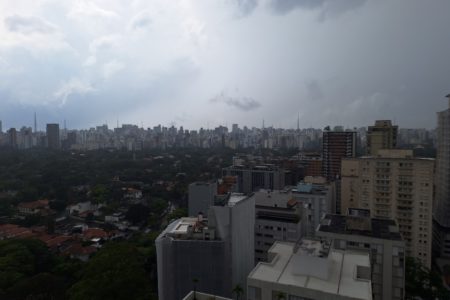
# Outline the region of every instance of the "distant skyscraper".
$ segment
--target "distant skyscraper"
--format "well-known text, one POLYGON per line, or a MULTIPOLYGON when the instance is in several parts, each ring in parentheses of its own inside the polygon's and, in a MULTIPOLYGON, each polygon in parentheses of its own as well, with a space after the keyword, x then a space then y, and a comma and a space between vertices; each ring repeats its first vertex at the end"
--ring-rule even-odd
POLYGON ((449 100, 449 109, 437 113, 438 117, 437 136, 437 149, 436 164, 435 187, 434 219, 437 223, 435 227, 436 229, 435 236, 437 237, 435 247, 440 252, 439 256, 450 257, 450 94, 446 96, 449 100))
POLYGON ((9 146, 11 146, 13 148, 17 148, 18 144, 17 143, 17 132, 15 128, 10 128, 8 131, 8 140, 9 146))
POLYGON ((323 175, 329 180, 334 180, 340 175, 341 163, 341 158, 350 158, 355 157, 356 153, 356 132, 352 131, 343 131, 342 128, 335 128, 334 132, 330 130, 325 130, 323 133, 323 175))
POLYGON ((37 120, 36 111, 34 114, 34 131, 36 134, 37 130, 37 120))
POLYGON ((377 155, 378 150, 383 149, 394 149, 397 145, 397 136, 398 126, 393 126, 391 120, 376 120, 374 126, 369 126, 367 134, 367 153, 373 156, 377 155))
POLYGON ((0 119, 0 133, 3 133, 2 126, 2 122, 0 119))
POLYGON ((47 124, 46 132, 47 134, 47 142, 48 148, 53 149, 60 149, 60 139, 59 124, 47 124))

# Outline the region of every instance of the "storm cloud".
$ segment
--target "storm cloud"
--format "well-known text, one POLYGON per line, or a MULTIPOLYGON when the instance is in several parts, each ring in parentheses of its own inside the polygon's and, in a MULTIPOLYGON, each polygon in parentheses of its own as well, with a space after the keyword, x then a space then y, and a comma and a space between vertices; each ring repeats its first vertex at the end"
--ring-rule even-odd
POLYGON ((222 92, 210 100, 211 103, 222 103, 228 105, 228 106, 236 108, 243 111, 251 111, 261 107, 261 103, 252 98, 248 97, 232 97, 222 92))
POLYGON ((377 119, 392 119, 401 127, 436 127, 436 111, 446 108, 450 74, 450 41, 445 29, 450 27, 450 2, 446 0, 425 1, 419 0, 377 1, 355 0, 154 0, 148 1, 94 0, 90 1, 20 0, 0 0, 0 118, 5 128, 32 125, 34 110, 37 114, 41 129, 46 122, 66 122, 72 128, 84 128, 104 123, 142 123, 146 126, 178 124, 191 128, 237 123, 249 126, 261 126, 261 120, 276 126, 295 128, 299 114, 301 127, 322 127, 326 125, 367 126, 377 119))

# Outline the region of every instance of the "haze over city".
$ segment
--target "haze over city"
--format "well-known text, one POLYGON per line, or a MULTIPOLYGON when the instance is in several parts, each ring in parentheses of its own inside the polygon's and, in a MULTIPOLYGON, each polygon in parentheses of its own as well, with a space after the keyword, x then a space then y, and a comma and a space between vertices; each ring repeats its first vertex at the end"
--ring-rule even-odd
POLYGON ((391 119, 402 127, 436 127, 436 112, 445 108, 450 72, 450 40, 448 36, 450 2, 442 0, 430 1, 298 0, 144 1, 59 1, 51 0, 29 1, 1 1, 0 7, 0 116, 4 128, 33 125, 33 113, 37 112, 41 131, 46 123, 67 121, 68 128, 83 128, 104 123, 115 126, 116 122, 140 124, 146 127, 158 124, 196 128, 236 123, 260 127, 264 118, 267 126, 295 128, 300 114, 300 127, 322 127, 326 125, 365 126, 377 119, 391 119))

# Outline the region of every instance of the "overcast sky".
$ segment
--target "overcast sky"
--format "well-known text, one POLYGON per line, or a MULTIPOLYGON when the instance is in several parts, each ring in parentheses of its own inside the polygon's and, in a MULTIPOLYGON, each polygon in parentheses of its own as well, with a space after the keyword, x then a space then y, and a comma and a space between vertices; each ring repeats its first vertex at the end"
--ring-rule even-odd
POLYGON ((261 127, 263 118, 267 126, 295 128, 299 114, 301 127, 323 127, 327 125, 366 126, 378 119, 392 119, 401 127, 436 127, 436 111, 447 108, 446 94, 450 93, 450 0, 239 0, 98 0, 94 1, 28 0, 0 0, 0 117, 4 128, 33 125, 33 112, 37 112, 40 130, 48 122, 67 122, 68 128, 83 128, 107 122, 110 127, 115 127, 116 122, 152 126, 159 124, 194 128, 233 124, 261 127))

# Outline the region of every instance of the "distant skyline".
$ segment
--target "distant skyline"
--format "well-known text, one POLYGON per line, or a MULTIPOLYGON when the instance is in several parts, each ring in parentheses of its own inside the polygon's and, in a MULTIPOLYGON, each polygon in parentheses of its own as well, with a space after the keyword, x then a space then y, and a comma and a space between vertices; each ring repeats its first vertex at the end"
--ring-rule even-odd
POLYGON ((376 119, 390 119, 402 128, 436 128, 436 112, 448 108, 446 96, 450 91, 450 39, 448 35, 450 0, 425 1, 421 0, 378 1, 356 0, 141 0, 125 1, 115 0, 69 1, 47 0, 5 0, 0 2, 0 117, 5 132, 9 127, 34 126, 34 112, 38 113, 38 129, 45 130, 45 123, 59 123, 62 129, 64 120, 71 129, 87 128, 105 123, 114 128, 118 122, 153 128, 157 124, 195 129, 235 124, 261 127, 263 118, 267 127, 296 128, 298 114, 301 128, 333 126, 358 127, 372 125, 376 119))

